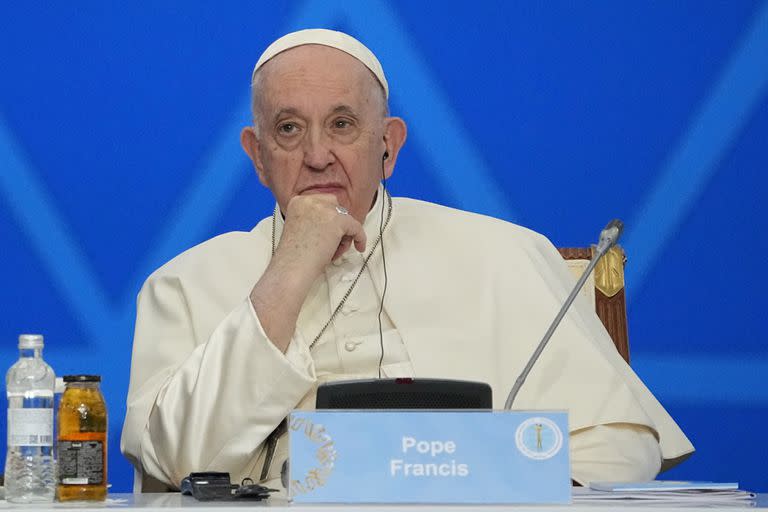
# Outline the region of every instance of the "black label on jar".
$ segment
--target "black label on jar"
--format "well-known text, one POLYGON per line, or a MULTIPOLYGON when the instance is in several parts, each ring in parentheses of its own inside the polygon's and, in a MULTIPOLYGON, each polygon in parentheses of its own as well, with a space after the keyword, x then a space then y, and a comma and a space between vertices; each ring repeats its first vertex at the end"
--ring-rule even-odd
POLYGON ((103 445, 102 441, 58 441, 58 465, 59 483, 65 485, 89 485, 102 484, 104 476, 103 445))

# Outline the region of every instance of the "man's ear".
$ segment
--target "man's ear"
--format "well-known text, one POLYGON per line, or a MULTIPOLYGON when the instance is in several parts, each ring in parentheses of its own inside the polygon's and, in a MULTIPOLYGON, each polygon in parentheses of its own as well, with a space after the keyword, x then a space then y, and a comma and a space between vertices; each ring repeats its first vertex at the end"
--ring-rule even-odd
POLYGON ((255 130, 254 126, 247 126, 242 129, 240 136, 240 140, 241 146, 252 162, 256 172, 262 185, 269 187, 265 174, 264 175, 260 151, 261 150, 260 143, 255 130))
POLYGON ((407 135, 407 127, 403 119, 396 117, 389 117, 385 119, 384 141, 386 158, 384 160, 384 175, 387 179, 392 175, 398 154, 405 142, 407 135))

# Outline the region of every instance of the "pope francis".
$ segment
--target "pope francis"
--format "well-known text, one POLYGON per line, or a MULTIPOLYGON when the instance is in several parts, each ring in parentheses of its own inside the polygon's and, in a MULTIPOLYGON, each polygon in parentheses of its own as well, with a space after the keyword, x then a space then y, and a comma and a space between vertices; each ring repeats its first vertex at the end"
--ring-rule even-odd
MULTIPOLYGON (((547 238, 517 225, 416 200, 391 197, 381 183, 391 175, 407 135, 404 120, 388 115, 388 84, 378 59, 358 41, 340 32, 314 28, 289 34, 272 43, 259 58, 251 78, 253 125, 242 129, 241 142, 261 181, 276 198, 275 212, 250 231, 222 234, 183 253, 149 276, 139 295, 130 382, 121 448, 137 469, 136 490, 177 489, 182 478, 193 471, 229 471, 236 482, 245 477, 277 486, 286 455, 279 441, 274 457, 266 457, 265 440, 292 409, 312 407, 317 384, 333 379, 414 376, 484 381, 492 385, 495 407, 500 409, 510 388, 574 283, 564 263, 547 238)), ((687 438, 619 355, 589 303, 577 301, 554 335, 517 398, 516 408, 569 410, 572 478, 580 484, 595 480, 647 480, 694 451, 687 438)))

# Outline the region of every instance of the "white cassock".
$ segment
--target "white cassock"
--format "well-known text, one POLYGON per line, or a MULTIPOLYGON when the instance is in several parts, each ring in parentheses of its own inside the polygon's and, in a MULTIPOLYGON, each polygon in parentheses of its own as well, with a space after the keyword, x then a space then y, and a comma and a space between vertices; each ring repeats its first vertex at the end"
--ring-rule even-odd
MULTIPOLYGON (((313 408, 316 385, 323 381, 377 376, 380 354, 378 310, 385 279, 380 248, 375 252, 346 303, 311 352, 309 347, 363 266, 364 256, 352 249, 318 277, 300 313, 296 331, 284 355, 266 337, 248 297, 271 258, 273 217, 262 220, 251 232, 234 232, 215 237, 179 255, 150 276, 139 294, 127 410, 120 447, 147 482, 157 480, 175 489, 190 471, 228 471, 236 482, 247 476, 258 480, 262 470, 264 440, 293 408, 313 408)), ((544 236, 507 222, 410 199, 394 198, 391 218, 383 238, 388 280, 382 319, 384 352, 382 372, 386 377, 409 376, 483 381, 492 385, 494 408, 502 408, 509 390, 575 282, 557 251, 544 236)), ((684 459, 694 448, 676 424, 620 356, 587 300, 578 299, 555 333, 516 399, 515 409, 565 409, 570 416, 572 476, 576 481, 653 479, 658 471, 684 459)), ((383 193, 364 222, 370 247, 379 234, 383 193)), ((274 486, 285 455, 282 447, 268 472, 274 486)), ((278 214, 274 234, 278 242, 283 220, 278 214)))

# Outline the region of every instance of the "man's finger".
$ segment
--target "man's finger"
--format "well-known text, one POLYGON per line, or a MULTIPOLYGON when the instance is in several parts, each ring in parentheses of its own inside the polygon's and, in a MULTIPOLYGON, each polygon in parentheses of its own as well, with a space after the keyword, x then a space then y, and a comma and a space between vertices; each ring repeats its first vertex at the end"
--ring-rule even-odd
POLYGON ((350 216, 349 218, 350 222, 346 226, 347 231, 346 232, 345 238, 350 238, 354 243, 356 250, 361 253, 365 251, 367 240, 367 236, 362 225, 350 216))
POLYGON ((332 261, 334 261, 348 250, 352 242, 352 238, 349 236, 344 236, 341 241, 332 258, 332 261))
POLYGON ((362 235, 360 238, 359 236, 354 238, 354 244, 357 251, 361 253, 365 251, 366 246, 367 238, 364 231, 362 229, 361 231, 362 235))

